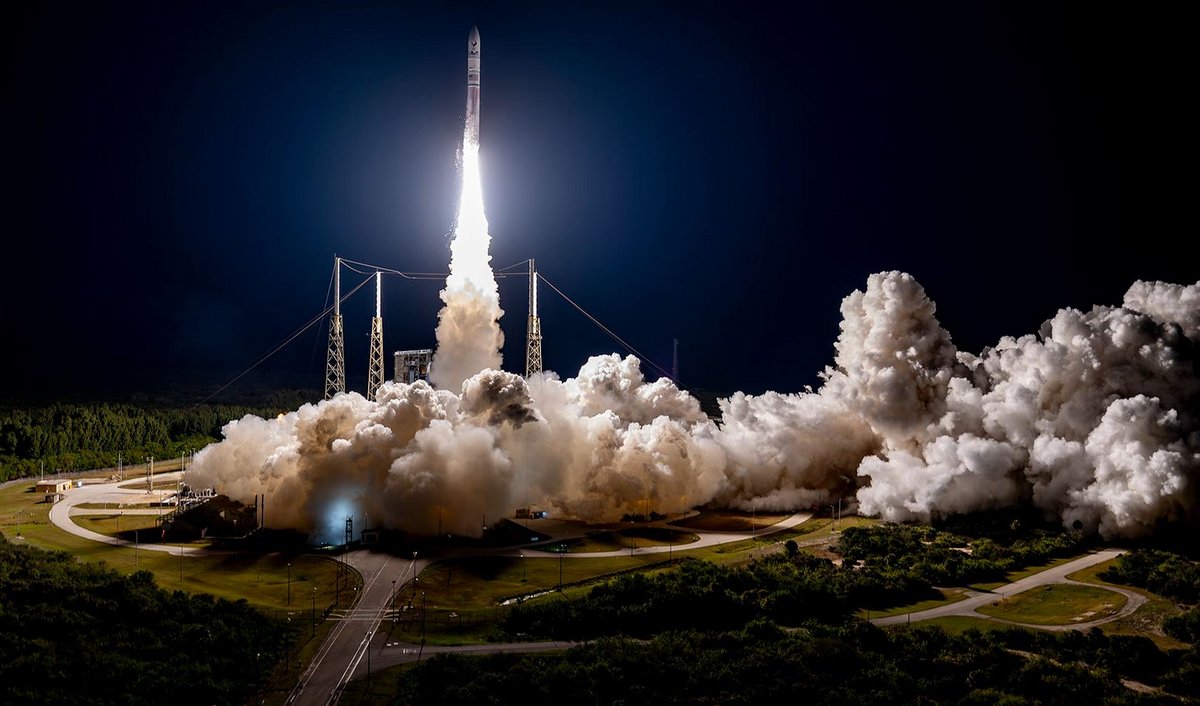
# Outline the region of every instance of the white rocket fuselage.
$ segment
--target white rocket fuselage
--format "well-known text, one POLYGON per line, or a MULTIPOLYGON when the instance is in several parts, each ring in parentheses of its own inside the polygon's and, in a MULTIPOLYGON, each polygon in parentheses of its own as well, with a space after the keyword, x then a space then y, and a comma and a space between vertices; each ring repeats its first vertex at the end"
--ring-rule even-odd
POLYGON ((478 29, 473 27, 468 42, 467 67, 467 97, 465 135, 467 140, 475 144, 479 142, 480 82, 480 41, 478 29))

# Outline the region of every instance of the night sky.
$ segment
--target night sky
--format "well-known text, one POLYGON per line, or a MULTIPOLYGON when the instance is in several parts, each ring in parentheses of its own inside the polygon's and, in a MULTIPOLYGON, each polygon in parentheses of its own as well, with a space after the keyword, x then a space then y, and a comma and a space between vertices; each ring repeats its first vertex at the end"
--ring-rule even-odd
MULTIPOLYGON (((207 393, 263 356, 325 308, 334 255, 408 271, 446 272, 459 185, 456 165, 465 101, 465 43, 473 24, 482 37, 481 149, 495 268, 535 258, 545 276, 639 350, 668 370, 677 337, 681 383, 704 393, 799 391, 833 360, 841 299, 882 269, 909 271, 925 286, 958 347, 975 352, 1003 336, 1031 333, 1063 306, 1115 305, 1136 278, 1195 283, 1200 267, 1183 249, 1195 236, 1193 75, 1183 19, 1168 9, 1086 3, 803 3, 783 11, 757 3, 576 3, 235 2, 71 3, 27 1, 5 11, 2 33, 6 322, 1 357, 8 392, 138 388, 176 379, 207 393)), ((548 289, 541 289, 545 366, 569 378, 589 355, 621 349, 548 289)), ((385 349, 392 350, 433 346, 440 281, 384 280, 385 349)), ((318 324, 255 372, 322 387, 326 329, 318 324)), ((344 306, 349 383, 364 389, 373 298, 369 286, 344 306)), ((500 280, 505 369, 524 372, 525 280, 500 280)), ((362 277, 344 272, 346 289, 362 277)))

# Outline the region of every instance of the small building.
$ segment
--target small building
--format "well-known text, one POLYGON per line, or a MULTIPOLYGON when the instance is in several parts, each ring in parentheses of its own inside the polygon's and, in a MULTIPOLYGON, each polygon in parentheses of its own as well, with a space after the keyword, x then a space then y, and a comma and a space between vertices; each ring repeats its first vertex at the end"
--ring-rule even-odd
POLYGON ((394 353, 394 382, 413 383, 419 380, 428 380, 428 375, 433 355, 433 349, 400 350, 394 353))
POLYGON ((35 487, 37 493, 55 494, 62 493, 74 486, 72 480, 64 480, 52 479, 46 480, 38 481, 35 487))

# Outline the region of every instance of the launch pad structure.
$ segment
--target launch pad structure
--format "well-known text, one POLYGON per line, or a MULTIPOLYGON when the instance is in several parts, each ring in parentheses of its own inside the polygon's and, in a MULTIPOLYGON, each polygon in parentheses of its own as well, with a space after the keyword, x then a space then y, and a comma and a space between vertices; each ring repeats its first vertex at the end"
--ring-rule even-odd
MULTIPOLYGON (((344 325, 340 304, 354 292, 343 295, 341 291, 341 268, 354 265, 370 268, 375 282, 375 314, 371 322, 367 393, 368 399, 373 399, 386 378, 383 335, 382 298, 382 274, 398 275, 408 279, 438 279, 446 276, 439 273, 411 273, 358 262, 335 256, 333 280, 333 303, 328 336, 325 377, 324 399, 328 400, 337 394, 346 392, 344 325)), ((534 259, 528 261, 528 306, 526 354, 526 377, 540 373, 542 369, 542 342, 540 320, 537 311, 537 272, 534 259)), ((427 380, 434 351, 426 348, 394 351, 394 381, 411 383, 417 380, 427 380)))
POLYGON ((542 358, 542 342, 540 320, 537 307, 537 275, 535 261, 532 257, 529 261, 528 310, 526 352, 526 368, 525 377, 529 378, 542 372, 543 367, 542 358))
MULTIPOLYGON (((341 301, 362 286, 365 282, 343 297, 341 290, 341 268, 345 265, 358 265, 368 268, 369 272, 357 271, 361 274, 372 274, 375 281, 376 297, 375 315, 372 319, 366 396, 373 401, 385 379, 382 306, 382 274, 394 274, 410 279, 427 279, 446 278, 445 274, 425 273, 411 273, 354 262, 334 256, 333 311, 330 322, 326 361, 324 396, 326 400, 346 391, 344 328, 340 307, 341 301)), ((464 144, 479 144, 481 57, 481 44, 478 29, 473 26, 467 44, 466 100, 464 144)), ((530 378, 543 372, 543 342, 540 318, 538 312, 538 273, 534 258, 529 258, 528 262, 528 309, 526 339, 525 377, 530 378)), ((427 379, 433 355, 432 349, 415 349, 394 352, 395 380, 411 383, 419 379, 427 379)), ((678 384, 678 340, 674 341, 673 371, 668 372, 632 347, 547 280, 541 278, 557 293, 617 342, 678 384)), ((505 269, 493 273, 493 277, 503 277, 505 269)))
MULTIPOLYGON (((372 400, 386 379, 383 348, 382 275, 391 275, 410 280, 445 280, 447 273, 423 272, 407 272, 335 256, 332 282, 333 304, 301 331, 330 313, 325 375, 324 400, 347 391, 345 366, 344 323, 340 305, 369 282, 374 280, 376 293, 375 313, 371 323, 371 338, 367 395, 372 400), (341 271, 343 267, 368 277, 343 295, 341 286, 341 271)), ((543 371, 543 339, 538 304, 539 281, 547 286, 615 342, 679 386, 686 388, 678 377, 678 340, 674 338, 671 370, 660 366, 622 338, 551 282, 537 269, 535 260, 531 258, 493 272, 497 279, 515 276, 527 276, 528 285, 525 378, 535 376, 543 371), (513 271, 520 266, 527 266, 526 272, 513 271)), ((394 381, 412 383, 419 379, 427 380, 434 350, 427 348, 394 351, 394 381)))

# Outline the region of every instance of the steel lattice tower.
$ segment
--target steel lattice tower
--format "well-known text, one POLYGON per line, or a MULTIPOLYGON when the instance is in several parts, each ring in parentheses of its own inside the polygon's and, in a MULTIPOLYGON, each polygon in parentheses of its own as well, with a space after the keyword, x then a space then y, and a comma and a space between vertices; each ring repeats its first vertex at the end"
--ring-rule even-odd
POLYGON ((345 376, 343 320, 340 311, 340 258, 335 257, 334 290, 334 310, 330 323, 325 382, 324 398, 328 400, 337 394, 345 392, 346 388, 345 376))
POLYGON ((540 319, 537 312, 537 276, 535 262, 531 257, 529 264, 529 299, 527 333, 526 368, 526 379, 542 372, 543 367, 542 356, 542 338, 540 326, 540 319))
POLYGON ((372 321, 370 344, 370 352, 367 394, 368 400, 374 400, 379 387, 383 384, 385 376, 385 365, 383 341, 383 325, 381 313, 381 272, 376 271, 376 311, 372 321))

